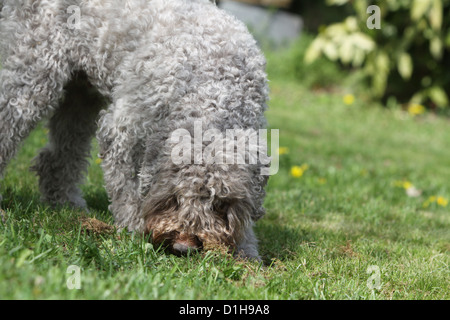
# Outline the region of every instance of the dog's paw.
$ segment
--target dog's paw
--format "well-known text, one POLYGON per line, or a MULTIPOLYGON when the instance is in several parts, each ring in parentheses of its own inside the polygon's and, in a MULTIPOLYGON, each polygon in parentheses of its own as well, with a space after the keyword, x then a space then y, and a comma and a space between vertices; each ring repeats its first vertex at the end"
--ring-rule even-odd
POLYGON ((89 212, 87 204, 83 197, 77 194, 76 195, 70 196, 67 202, 66 200, 66 203, 71 207, 75 209, 83 210, 84 211, 89 212))
POLYGON ((240 250, 236 255, 237 258, 250 261, 253 262, 262 262, 262 260, 260 256, 257 251, 246 252, 242 250, 240 250))

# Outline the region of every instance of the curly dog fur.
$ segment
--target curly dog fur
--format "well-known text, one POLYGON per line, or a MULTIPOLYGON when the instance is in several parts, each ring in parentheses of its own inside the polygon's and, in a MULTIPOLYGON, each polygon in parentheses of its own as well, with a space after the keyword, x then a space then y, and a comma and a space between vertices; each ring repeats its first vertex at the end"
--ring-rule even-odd
POLYGON ((173 253, 182 253, 191 248, 201 248, 208 243, 224 243, 247 257, 258 258, 257 241, 253 232, 253 223, 264 214, 263 204, 266 176, 260 174, 261 164, 175 164, 171 159, 173 144, 169 138, 174 130, 182 128, 192 133, 194 121, 201 120, 205 129, 213 128, 223 132, 227 129, 260 129, 265 127, 264 113, 267 99, 267 86, 264 58, 250 34, 243 24, 205 0, 0 0, 0 53, 2 68, 0 72, 0 175, 14 155, 19 145, 41 119, 48 118, 49 142, 34 160, 33 170, 39 175, 39 187, 44 201, 54 204, 69 204, 76 207, 87 208, 79 186, 87 169, 91 140, 97 134, 106 189, 111 202, 110 209, 117 225, 132 231, 151 233, 154 242, 167 244, 173 253), (71 6, 80 9, 76 27, 71 27, 72 15, 71 6))

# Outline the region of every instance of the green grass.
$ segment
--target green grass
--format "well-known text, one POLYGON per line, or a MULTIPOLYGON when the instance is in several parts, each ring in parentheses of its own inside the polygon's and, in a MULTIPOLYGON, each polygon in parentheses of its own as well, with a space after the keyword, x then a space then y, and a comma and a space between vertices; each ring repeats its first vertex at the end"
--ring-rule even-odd
MULTIPOLYGON (((310 91, 293 80, 283 80, 283 76, 273 76, 271 83, 271 102, 267 116, 271 128, 280 129, 280 146, 289 148, 289 153, 280 156, 280 171, 269 180, 266 202, 267 215, 256 224, 264 264, 235 260, 216 251, 179 258, 156 250, 142 237, 125 233, 93 234, 82 231, 79 219, 81 213, 66 208, 52 209, 40 203, 36 178, 28 170, 31 159, 46 142, 46 135, 41 126, 34 131, 9 167, 1 190, 4 197, 1 207, 6 208, 6 221, 0 224, 0 299, 449 299, 450 204, 442 207, 435 202, 424 208, 424 204, 432 195, 450 199, 450 139, 449 120, 429 114, 413 117, 399 109, 388 109, 365 103, 357 96, 354 105, 348 106, 341 101, 345 90, 336 88, 331 92, 310 91), (66 283, 71 274, 66 271, 71 264, 81 267, 81 290, 69 290, 66 283), (423 192, 419 197, 409 197, 397 181, 408 181, 423 192), (380 273, 380 289, 369 289, 374 273, 366 272, 370 266, 378 266, 380 273), (304 164, 310 166, 299 179, 290 175, 290 167, 304 164)), ((112 224, 112 219, 107 210, 108 200, 102 185, 102 174, 93 150, 93 161, 83 190, 91 210, 88 215, 112 224)))

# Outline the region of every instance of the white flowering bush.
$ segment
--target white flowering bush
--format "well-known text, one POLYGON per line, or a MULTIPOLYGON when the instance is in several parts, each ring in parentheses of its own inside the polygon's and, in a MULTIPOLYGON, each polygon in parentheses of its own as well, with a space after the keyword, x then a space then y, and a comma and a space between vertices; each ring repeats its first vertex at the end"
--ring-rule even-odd
POLYGON ((377 1, 375 7, 369 0, 327 0, 328 5, 345 5, 352 6, 354 14, 347 17, 344 21, 323 27, 308 48, 304 58, 307 63, 311 63, 323 56, 361 71, 369 82, 371 97, 376 99, 394 97, 399 101, 419 104, 423 104, 430 108, 444 108, 449 106, 450 77, 448 71, 450 67, 450 0, 393 0, 377 1))

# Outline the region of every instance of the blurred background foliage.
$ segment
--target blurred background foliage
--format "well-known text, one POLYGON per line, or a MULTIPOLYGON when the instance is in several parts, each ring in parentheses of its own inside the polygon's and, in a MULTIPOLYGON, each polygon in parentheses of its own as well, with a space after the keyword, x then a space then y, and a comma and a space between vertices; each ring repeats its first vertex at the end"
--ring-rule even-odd
POLYGON ((309 63, 305 63, 305 55, 307 50, 314 40, 314 36, 308 33, 303 33, 288 49, 282 50, 268 50, 265 52, 268 60, 272 62, 267 65, 267 70, 269 78, 273 78, 298 81, 307 88, 321 90, 331 90, 337 85, 342 84, 342 79, 346 77, 346 72, 335 62, 323 56, 319 56, 309 63))
MULTIPOLYGON (((315 38, 308 44, 306 49, 291 49, 293 55, 297 55, 297 59, 304 59, 294 64, 293 72, 296 77, 303 78, 312 74, 309 70, 315 70, 324 76, 321 80, 307 79, 315 84, 324 84, 323 79, 328 79, 332 84, 339 73, 329 67, 326 71, 320 69, 325 66, 325 60, 332 62, 339 66, 355 71, 359 84, 365 83, 369 99, 405 104, 420 104, 430 109, 449 108, 450 84, 450 0, 389 0, 379 1, 357 0, 326 0, 327 8, 319 7, 331 13, 337 6, 336 16, 342 20, 319 26, 305 19, 305 30, 312 32, 317 31, 315 38), (369 29, 374 11, 367 10, 372 3, 380 7, 380 28, 369 29), (305 61, 303 72, 298 65, 305 61)), ((308 17, 307 9, 301 16, 308 17)), ((327 15, 321 16, 326 20, 327 15)), ((301 10, 300 6, 294 9, 301 10)), ((308 42, 307 38, 301 41, 308 42)))

